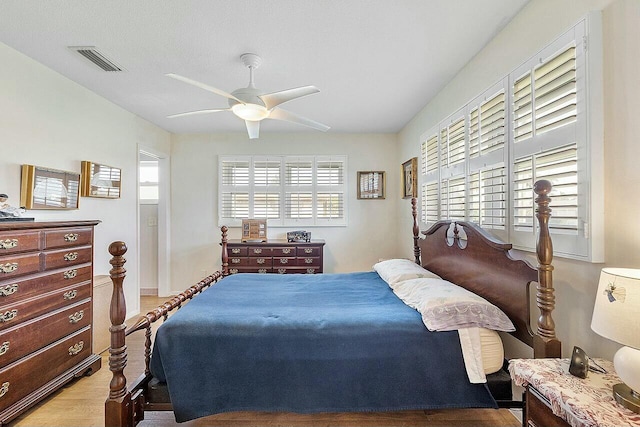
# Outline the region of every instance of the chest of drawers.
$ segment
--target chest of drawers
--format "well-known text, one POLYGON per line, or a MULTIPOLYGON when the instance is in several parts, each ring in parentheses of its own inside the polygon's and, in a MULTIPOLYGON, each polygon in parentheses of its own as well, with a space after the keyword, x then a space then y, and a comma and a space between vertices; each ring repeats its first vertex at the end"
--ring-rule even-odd
POLYGON ((268 273, 289 274, 293 273, 314 274, 323 272, 323 249, 325 242, 321 240, 313 240, 309 242, 288 242, 284 240, 274 240, 266 242, 242 242, 238 240, 230 240, 227 244, 229 274, 240 273, 268 273))
POLYGON ((0 223, 0 424, 3 425, 51 393, 76 377, 100 369, 101 358, 92 352, 93 230, 98 221, 74 221, 70 222, 32 222, 0 223))

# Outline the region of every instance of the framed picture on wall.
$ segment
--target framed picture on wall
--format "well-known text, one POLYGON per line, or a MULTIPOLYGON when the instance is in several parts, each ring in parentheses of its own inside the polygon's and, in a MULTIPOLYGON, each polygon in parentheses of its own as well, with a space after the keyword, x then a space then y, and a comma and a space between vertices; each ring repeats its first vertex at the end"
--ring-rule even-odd
POLYGON ((385 171, 357 171, 357 199, 385 199, 386 185, 385 171))
POLYGON ((31 165, 22 165, 21 170, 21 196, 20 205, 28 209, 78 209, 80 180, 80 174, 72 172, 47 168, 31 165))
POLYGON ((402 164, 402 184, 403 198, 408 198, 417 197, 417 156, 407 161, 402 164))

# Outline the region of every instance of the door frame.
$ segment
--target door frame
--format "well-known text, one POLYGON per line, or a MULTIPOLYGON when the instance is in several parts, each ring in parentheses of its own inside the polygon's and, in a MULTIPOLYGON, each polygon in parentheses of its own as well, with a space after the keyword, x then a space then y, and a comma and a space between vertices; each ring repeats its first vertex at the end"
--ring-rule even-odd
MULTIPOLYGON (((158 211, 158 269, 157 273, 158 281, 158 297, 166 297, 171 295, 169 283, 170 283, 170 175, 170 158, 169 154, 139 144, 137 154, 137 174, 138 178, 137 193, 137 226, 138 242, 140 242, 140 234, 141 230, 140 217, 140 179, 139 174, 140 154, 154 157, 158 159, 159 178, 158 211)), ((140 260, 140 244, 137 244, 138 250, 137 259, 140 260)), ((140 277, 141 264, 139 261, 138 266, 138 277, 140 277)))

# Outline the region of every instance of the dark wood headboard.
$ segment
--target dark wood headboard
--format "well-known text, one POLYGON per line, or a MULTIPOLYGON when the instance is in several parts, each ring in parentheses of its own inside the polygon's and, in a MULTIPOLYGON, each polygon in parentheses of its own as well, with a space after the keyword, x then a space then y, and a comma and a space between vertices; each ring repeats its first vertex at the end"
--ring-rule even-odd
POLYGON ((551 273, 552 247, 548 229, 548 221, 550 214, 548 194, 552 185, 547 181, 537 181, 535 186, 539 232, 537 247, 539 265, 537 269, 526 261, 514 259, 510 253, 512 245, 498 241, 478 226, 470 222, 445 220, 437 222, 420 236, 417 214, 416 199, 412 199, 414 246, 415 262, 442 277, 483 297, 504 311, 512 321, 517 330, 511 334, 521 341, 533 348, 535 357, 560 357, 561 349, 560 341, 555 337, 555 326, 551 314, 555 304, 555 300, 551 273), (530 324, 530 305, 529 290, 532 283, 536 288, 537 306, 541 310, 536 332, 532 331, 530 324))

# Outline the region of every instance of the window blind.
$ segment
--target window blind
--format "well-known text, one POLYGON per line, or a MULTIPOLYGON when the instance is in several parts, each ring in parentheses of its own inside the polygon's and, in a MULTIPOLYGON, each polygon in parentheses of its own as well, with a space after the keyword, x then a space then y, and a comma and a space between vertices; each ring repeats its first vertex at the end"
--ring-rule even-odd
POLYGON ((434 223, 439 220, 438 211, 438 182, 423 183, 422 190, 422 221, 426 223, 434 223))
POLYGON ((504 147, 505 141, 505 94, 502 92, 472 110, 469 116, 469 154, 470 158, 476 158, 483 155, 504 147))

